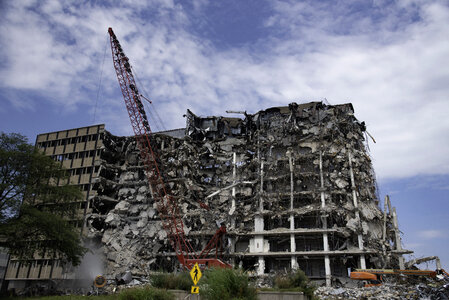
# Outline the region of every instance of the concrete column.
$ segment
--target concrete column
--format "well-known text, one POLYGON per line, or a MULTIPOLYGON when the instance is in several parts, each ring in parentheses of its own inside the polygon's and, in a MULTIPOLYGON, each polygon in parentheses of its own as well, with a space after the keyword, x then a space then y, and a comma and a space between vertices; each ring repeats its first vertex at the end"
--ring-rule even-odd
POLYGON ((264 274, 265 266, 265 261, 263 256, 259 256, 258 259, 258 264, 257 273, 258 275, 262 275, 264 274))
MULTIPOLYGON (((263 234, 259 234, 254 236, 254 251, 257 252, 265 252, 265 245, 264 236, 263 234)), ((254 231, 257 232, 262 232, 264 229, 264 220, 262 216, 256 214, 255 218, 254 227, 254 231)), ((264 256, 258 256, 258 265, 257 273, 258 275, 262 275, 264 274, 265 266, 264 256)))
POLYGON ((264 190, 263 192, 264 180, 264 163, 265 162, 261 161, 260 166, 260 190, 259 207, 259 212, 262 212, 263 210, 263 196, 264 190))
POLYGON ((384 202, 383 221, 383 228, 382 239, 385 244, 386 239, 387 215, 387 202, 389 202, 389 196, 387 195, 386 194, 384 202))
POLYGON ((232 238, 228 238, 228 242, 229 252, 231 254, 230 261, 231 266, 235 266, 235 257, 233 255, 235 252, 236 239, 233 236, 232 238))
MULTIPOLYGON (((293 205, 294 199, 294 168, 291 149, 288 149, 287 153, 286 153, 289 159, 290 175, 290 230, 294 230, 295 229, 294 222, 293 205)), ((295 236, 292 232, 290 235, 291 252, 294 253, 296 250, 295 236)), ((298 269, 298 267, 297 260, 295 255, 291 255, 291 268, 294 270, 298 269)))
MULTIPOLYGON (((361 228, 361 223, 360 216, 358 208, 358 204, 357 197, 355 182, 353 170, 352 165, 352 157, 351 152, 348 148, 348 156, 350 173, 351 183, 352 192, 353 204, 355 208, 355 214, 361 228)), ((365 255, 361 253, 360 258, 360 268, 362 269, 366 269, 366 262, 365 255)), ((364 250, 363 242, 363 238, 361 233, 359 233, 358 236, 358 244, 359 250, 364 250)))
MULTIPOLYGON (((236 202, 236 198, 235 200, 236 194, 236 190, 235 185, 233 188, 232 186, 231 199, 231 210, 235 212, 236 202)), ((228 240, 229 245, 230 249, 230 253, 234 253, 235 251, 235 244, 236 242, 235 237, 229 237, 228 240)), ((236 180, 236 152, 234 152, 233 155, 233 184, 235 184, 236 180)), ((235 229, 235 219, 234 214, 231 218, 230 223, 230 227, 231 229, 235 229)), ((232 255, 231 260, 231 265, 235 265, 235 259, 232 255)))
MULTIPOLYGON (((263 196, 262 198, 263 193, 264 167, 264 163, 265 162, 261 161, 260 168, 260 187, 259 210, 260 214, 255 216, 255 226, 254 230, 257 232, 260 232, 264 230, 264 221, 262 213, 263 211, 263 196)), ((255 246, 258 251, 263 252, 264 250, 264 235, 256 235, 254 239, 255 246)), ((264 256, 258 256, 258 262, 257 275, 263 275, 265 268, 265 263, 264 256)))
POLYGON ((382 243, 382 252, 383 256, 382 261, 383 259, 382 267, 385 268, 387 263, 386 245, 387 221, 387 202, 389 202, 389 196, 387 195, 386 194, 384 202, 383 221, 382 243))
MULTIPOLYGON (((397 216, 396 209, 394 206, 392 211, 393 219, 393 223, 395 234, 395 238, 396 250, 400 251, 403 250, 402 245, 402 243, 400 233, 398 226, 398 221, 397 216)), ((405 268, 404 259, 402 255, 400 254, 398 254, 398 260, 400 270, 405 268)))
MULTIPOLYGON (((326 206, 325 197, 324 179, 323 172, 322 156, 322 152, 320 149, 319 157, 320 179, 320 185, 321 193, 320 191, 321 203, 321 207, 324 214, 324 210, 326 206)), ((326 282, 326 286, 331 286, 331 276, 332 278, 331 272, 329 255, 325 255, 325 268, 326 282)), ((328 235, 325 231, 323 234, 323 250, 325 251, 329 251, 328 235)), ((323 229, 327 229, 327 217, 328 216, 324 215, 322 217, 323 229)))
MULTIPOLYGON (((231 204, 231 208, 234 212, 236 205, 236 186, 232 187, 231 204)), ((236 152, 234 152, 233 155, 233 184, 237 183, 236 182, 236 152)), ((235 227, 235 218, 233 215, 231 218, 231 228, 234 229, 235 227)))

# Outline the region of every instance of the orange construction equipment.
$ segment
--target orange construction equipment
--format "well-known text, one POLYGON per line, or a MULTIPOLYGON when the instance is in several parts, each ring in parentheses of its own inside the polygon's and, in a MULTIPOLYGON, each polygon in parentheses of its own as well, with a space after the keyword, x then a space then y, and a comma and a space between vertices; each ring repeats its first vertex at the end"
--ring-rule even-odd
POLYGON ((437 275, 442 275, 446 277, 444 278, 449 278, 449 274, 443 269, 439 269, 435 271, 431 270, 413 270, 407 269, 409 270, 393 269, 357 269, 351 273, 349 278, 356 280, 366 280, 365 287, 376 286, 381 285, 383 280, 382 275, 400 275, 423 276, 427 276, 435 279, 437 275))

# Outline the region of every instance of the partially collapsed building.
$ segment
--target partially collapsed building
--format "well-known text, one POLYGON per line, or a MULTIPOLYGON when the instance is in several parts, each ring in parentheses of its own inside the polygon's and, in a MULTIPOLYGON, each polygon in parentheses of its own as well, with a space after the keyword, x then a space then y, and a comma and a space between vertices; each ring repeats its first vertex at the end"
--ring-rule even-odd
MULTIPOLYGON (((197 250, 202 249, 222 223, 227 226, 227 234, 224 241, 224 258, 227 262, 239 266, 260 277, 301 267, 311 279, 322 280, 329 286, 334 278, 348 277, 348 268, 403 267, 402 254, 411 252, 402 249, 395 210, 390 207, 382 211, 379 207, 375 177, 366 144, 364 123, 356 120, 352 104, 326 105, 319 101, 271 108, 252 114, 243 113, 241 118, 217 117, 199 117, 190 111, 186 113, 186 128, 153 134, 151 139, 165 183, 176 200, 183 220, 186 237, 197 250)), ((104 129, 104 124, 38 135, 37 146, 69 169, 71 173, 70 181, 85 191, 86 198, 80 202, 80 210, 85 222, 77 225, 86 237, 97 242, 97 251, 103 257, 105 274, 109 279, 129 271, 135 276, 148 276, 151 271, 164 270, 171 271, 179 268, 179 263, 163 228, 144 171, 135 138, 114 136, 104 129)), ((10 287, 23 288, 31 282, 48 279, 74 280, 75 274, 63 270, 57 261, 42 258, 30 263, 11 260, 5 280, 10 281, 10 287)))
MULTIPOLYGON (((225 243, 225 259, 259 276, 301 268, 311 279, 323 279, 329 285, 334 277, 348 277, 348 268, 399 266, 403 264, 402 254, 411 252, 402 249, 394 210, 381 211, 376 190, 376 182, 370 158, 365 145, 365 125, 354 117, 352 104, 330 106, 317 101, 305 104, 292 103, 288 106, 271 108, 239 118, 217 117, 199 117, 188 110, 186 116, 186 128, 152 135, 151 141, 159 156, 158 162, 166 183, 178 203, 185 226, 186 236, 197 249, 203 248, 220 224, 226 224, 228 232, 225 243), (209 210, 203 209, 205 203, 209 210)), ((101 242, 106 258, 106 274, 113 275, 130 270, 133 274, 146 276, 152 270, 172 270, 178 267, 176 256, 163 229, 144 174, 144 168, 139 161, 139 154, 134 137, 117 137, 105 131, 98 179, 94 186, 97 194, 92 201, 92 213, 88 217, 89 236, 101 242)))

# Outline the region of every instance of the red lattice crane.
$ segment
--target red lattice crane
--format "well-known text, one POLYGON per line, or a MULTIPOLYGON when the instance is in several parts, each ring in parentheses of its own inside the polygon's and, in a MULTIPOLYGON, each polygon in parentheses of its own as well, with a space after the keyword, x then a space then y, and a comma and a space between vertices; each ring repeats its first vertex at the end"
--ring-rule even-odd
POLYGON ((114 66, 125 103, 133 129, 150 188, 152 196, 157 205, 158 212, 165 230, 180 263, 184 268, 191 269, 195 263, 205 266, 230 267, 230 265, 221 261, 218 257, 222 252, 223 247, 221 240, 226 232, 226 227, 222 224, 213 237, 198 256, 189 241, 185 236, 183 220, 180 216, 176 199, 170 195, 168 188, 164 183, 157 161, 157 158, 151 144, 151 129, 141 100, 141 96, 136 85, 129 61, 128 57, 124 54, 123 50, 112 29, 108 28, 114 66), (214 258, 209 257, 214 254, 214 258), (214 249, 214 253, 210 253, 214 249))

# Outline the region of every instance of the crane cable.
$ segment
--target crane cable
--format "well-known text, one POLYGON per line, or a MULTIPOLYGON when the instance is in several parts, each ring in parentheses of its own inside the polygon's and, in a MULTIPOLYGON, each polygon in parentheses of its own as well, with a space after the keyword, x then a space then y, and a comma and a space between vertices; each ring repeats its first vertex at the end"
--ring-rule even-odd
POLYGON ((100 94, 101 87, 102 81, 102 77, 104 66, 106 54, 106 52, 108 44, 109 39, 106 39, 106 43, 105 43, 103 59, 100 73, 100 77, 97 91, 95 104, 94 109, 93 119, 93 123, 95 123, 96 114, 97 106, 100 94))
MULTIPOLYGON (((152 118, 154 122, 154 125, 161 131, 165 131, 167 130, 164 124, 164 123, 158 113, 153 102, 146 97, 142 94, 139 95, 144 98, 144 99, 152 106, 148 108, 148 112, 152 118), (152 110, 153 111, 155 115, 152 114, 152 110)), ((138 77, 136 69, 132 66, 131 67, 139 85, 139 89, 140 87, 146 95, 149 95, 147 91, 145 90, 144 86, 138 77)))

